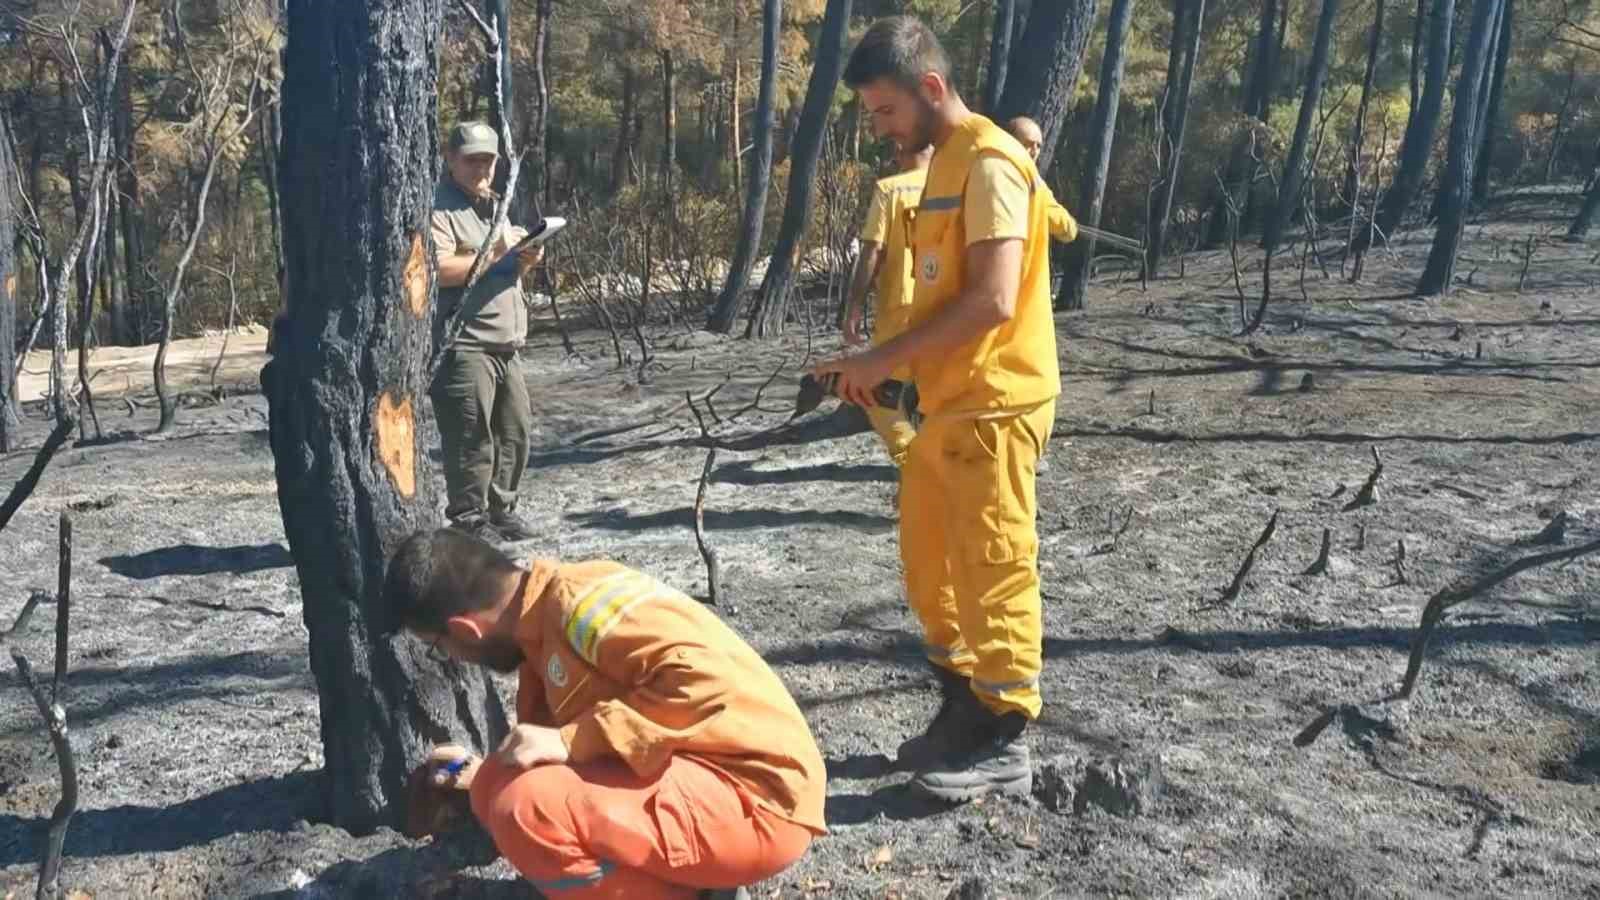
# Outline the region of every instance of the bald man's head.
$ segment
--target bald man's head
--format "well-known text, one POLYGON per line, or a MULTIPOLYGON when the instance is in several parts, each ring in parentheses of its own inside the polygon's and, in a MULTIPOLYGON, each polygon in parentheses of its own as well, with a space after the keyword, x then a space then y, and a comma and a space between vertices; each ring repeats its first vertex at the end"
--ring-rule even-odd
POLYGON ((1009 133, 1021 143, 1030 156, 1036 160, 1042 147, 1043 137, 1042 131, 1037 122, 1027 116, 1020 116, 1010 120, 1006 126, 1009 133))

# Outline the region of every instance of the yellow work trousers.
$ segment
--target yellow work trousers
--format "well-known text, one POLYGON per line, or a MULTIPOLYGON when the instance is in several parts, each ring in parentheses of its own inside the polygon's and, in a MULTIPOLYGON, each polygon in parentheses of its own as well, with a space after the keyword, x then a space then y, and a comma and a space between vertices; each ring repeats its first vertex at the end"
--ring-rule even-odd
POLYGON ((933 416, 923 421, 902 468, 900 535, 909 604, 922 622, 928 658, 933 663, 970 678, 974 692, 985 705, 999 714, 1018 710, 1031 719, 1038 717, 1042 704, 1038 681, 1042 666, 1042 619, 1036 524, 1036 469, 1053 427, 1055 403, 1053 399, 1028 411, 992 418, 933 416))

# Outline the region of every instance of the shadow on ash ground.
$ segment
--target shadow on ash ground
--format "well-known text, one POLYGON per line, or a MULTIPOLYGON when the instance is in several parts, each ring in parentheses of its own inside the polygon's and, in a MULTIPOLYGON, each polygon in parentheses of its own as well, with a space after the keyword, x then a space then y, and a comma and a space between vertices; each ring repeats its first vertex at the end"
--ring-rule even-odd
MULTIPOLYGON (((1598 896, 1600 891, 1600 673, 1600 558, 1530 572, 1451 615, 1391 740, 1332 730, 1306 751, 1289 741, 1326 703, 1375 698, 1398 680, 1422 601, 1443 582, 1503 557, 1559 508, 1575 518, 1571 541, 1600 533, 1600 272, 1576 247, 1543 249, 1520 296, 1511 241, 1543 223, 1539 216, 1469 234, 1474 286, 1441 303, 1403 299, 1426 243, 1375 256, 1367 286, 1313 278, 1274 309, 1264 334, 1238 341, 1231 275, 1222 256, 1197 257, 1184 280, 1096 291, 1091 313, 1059 318, 1067 382, 1041 488, 1048 712, 1033 736, 1037 753, 1127 753, 1160 760, 1168 786, 1157 808, 1138 818, 1053 814, 1037 803, 998 802, 936 813, 907 806, 882 756, 926 717, 934 698, 919 669, 917 629, 901 603, 891 471, 870 435, 721 455, 707 519, 732 587, 721 613, 771 660, 804 706, 830 764, 829 837, 758 896, 942 897, 968 879, 983 879, 992 896, 1598 896), (1209 610, 1274 508, 1281 523, 1236 602, 1209 610), (1340 510, 1368 472, 1374 444, 1387 464, 1378 506, 1340 510), (1305 577, 1325 526, 1333 531, 1330 577, 1305 577), (1396 539, 1407 541, 1409 584, 1393 583, 1396 539), (1097 549, 1131 509, 1131 525, 1109 554, 1097 549)), ((68 838, 65 883, 99 897, 526 897, 502 866, 451 872, 449 855, 384 833, 359 840, 314 824, 320 751, 297 581, 284 548, 260 396, 243 396, 185 414, 176 435, 65 451, 2 539, 0 616, 8 620, 31 590, 52 587, 56 513, 77 508, 78 557, 68 705, 81 757, 83 807, 68 838)), ((797 369, 803 348, 669 336, 647 387, 611 367, 602 335, 579 335, 584 360, 564 360, 553 336, 527 352, 540 429, 524 502, 553 555, 616 557, 697 592, 705 580, 688 526, 702 452, 680 398, 741 372, 716 400, 726 416, 781 362, 797 369), (655 422, 617 435, 581 439, 603 429, 655 422)), ((0 892, 29 893, 43 822, 57 795, 55 767, 31 706, 10 676, 0 720, 0 892)), ((788 375, 726 433, 777 422, 795 384, 788 375)), ((47 624, 20 642, 37 665, 51 659, 47 624)), ((150 413, 124 421, 108 402, 106 425, 145 432, 150 413)), ((16 479, 32 455, 0 459, 0 485, 16 479)))

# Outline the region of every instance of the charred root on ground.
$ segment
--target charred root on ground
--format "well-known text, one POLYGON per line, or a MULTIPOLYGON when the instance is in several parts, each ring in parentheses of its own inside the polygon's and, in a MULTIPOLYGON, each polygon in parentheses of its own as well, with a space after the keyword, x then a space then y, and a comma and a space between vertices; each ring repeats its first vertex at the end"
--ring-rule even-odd
POLYGON ((1309 576, 1327 575, 1330 561, 1331 539, 1331 529, 1326 527, 1323 530, 1320 551, 1318 557, 1302 574, 1309 576))
POLYGON ((1374 469, 1360 489, 1355 497, 1344 506, 1344 511, 1350 511, 1365 506, 1377 503, 1379 499, 1377 488, 1378 483, 1383 471, 1383 465, 1375 444, 1371 449, 1374 461, 1374 469))
POLYGON ((1219 607, 1236 599, 1242 588, 1245 579, 1252 569, 1257 555, 1261 548, 1273 538, 1277 524, 1279 511, 1275 510, 1263 531, 1249 551, 1229 586, 1225 589, 1220 597, 1211 607, 1219 607))

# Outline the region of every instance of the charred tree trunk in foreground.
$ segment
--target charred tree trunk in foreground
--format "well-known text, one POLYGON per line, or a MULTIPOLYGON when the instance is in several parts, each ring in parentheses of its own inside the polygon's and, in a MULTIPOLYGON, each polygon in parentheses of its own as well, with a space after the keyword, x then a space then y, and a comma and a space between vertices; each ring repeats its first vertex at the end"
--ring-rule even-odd
POLYGON ((844 49, 853 0, 829 0, 815 52, 815 59, 797 129, 793 139, 789 186, 784 214, 774 249, 747 336, 772 337, 782 332, 810 211, 817 164, 827 132, 828 117, 844 63, 844 49))
POLYGON ((1504 7, 1500 15, 1499 35, 1496 44, 1493 72, 1487 102, 1481 118, 1478 156, 1475 163, 1473 183, 1473 203, 1478 206, 1488 201, 1490 167, 1501 110, 1507 66, 1511 48, 1513 20, 1513 0, 1504 0, 1504 7))
POLYGON ((290 0, 283 94, 281 176, 289 315, 278 323, 274 357, 262 371, 281 512, 302 587, 312 669, 319 691, 328 819, 359 834, 404 821, 400 801, 408 773, 433 744, 453 739, 490 751, 507 729, 507 715, 485 671, 432 665, 415 639, 385 636, 381 590, 387 557, 410 532, 437 523, 436 494, 427 464, 423 410, 435 310, 427 229, 437 166, 436 46, 442 0, 290 0))

